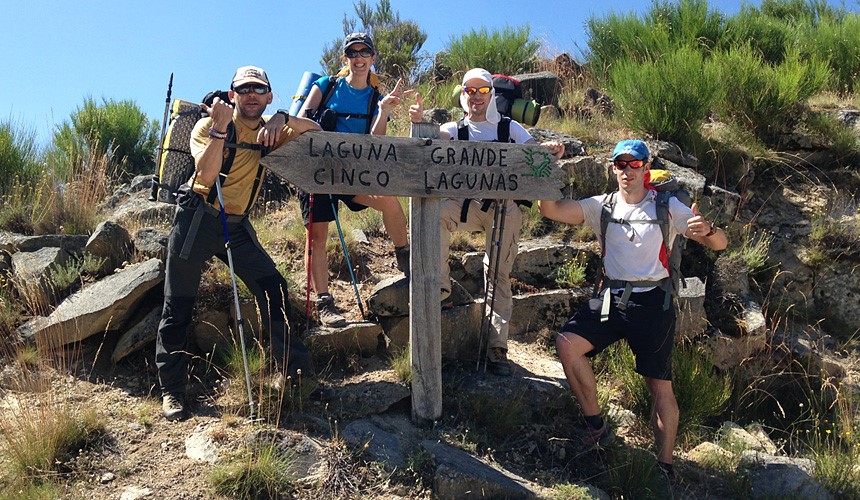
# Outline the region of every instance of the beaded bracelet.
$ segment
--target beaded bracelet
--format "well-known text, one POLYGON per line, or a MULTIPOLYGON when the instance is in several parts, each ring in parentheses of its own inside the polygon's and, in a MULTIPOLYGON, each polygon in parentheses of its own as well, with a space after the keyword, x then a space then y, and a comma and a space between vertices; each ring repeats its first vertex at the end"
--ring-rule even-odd
POLYGON ((223 140, 227 138, 227 134, 228 133, 219 131, 213 128, 210 128, 208 132, 209 132, 209 137, 215 139, 221 139, 223 140))

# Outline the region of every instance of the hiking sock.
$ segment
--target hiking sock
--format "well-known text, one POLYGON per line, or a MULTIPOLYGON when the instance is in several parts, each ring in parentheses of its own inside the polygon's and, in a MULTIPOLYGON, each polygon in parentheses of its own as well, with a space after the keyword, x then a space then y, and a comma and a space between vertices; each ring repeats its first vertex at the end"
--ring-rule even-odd
POLYGON ((662 462, 658 460, 657 464, 660 469, 667 477, 671 478, 675 477, 673 465, 668 463, 662 462))
POLYGON ((584 419, 588 427, 595 430, 603 428, 605 422, 601 411, 598 414, 590 416, 583 416, 584 419))

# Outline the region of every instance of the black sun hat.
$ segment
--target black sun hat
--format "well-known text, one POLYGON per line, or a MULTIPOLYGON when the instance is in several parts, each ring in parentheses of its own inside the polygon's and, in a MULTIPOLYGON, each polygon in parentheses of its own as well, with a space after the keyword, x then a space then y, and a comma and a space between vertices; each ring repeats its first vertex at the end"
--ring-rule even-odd
POLYGON ((343 46, 343 50, 345 51, 351 46, 357 44, 363 44, 367 46, 371 51, 376 52, 371 37, 367 33, 359 32, 355 32, 357 33, 352 33, 346 36, 343 46))

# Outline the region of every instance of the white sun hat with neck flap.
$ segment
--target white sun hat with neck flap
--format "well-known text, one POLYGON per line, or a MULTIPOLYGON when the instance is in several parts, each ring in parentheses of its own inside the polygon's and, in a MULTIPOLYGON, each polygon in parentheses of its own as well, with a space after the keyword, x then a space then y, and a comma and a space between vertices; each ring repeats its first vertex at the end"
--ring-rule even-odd
MULTIPOLYGON (((493 124, 497 124, 500 120, 501 116, 497 109, 495 101, 495 91, 491 74, 486 70, 482 68, 475 68, 468 71, 464 76, 462 82, 464 88, 467 81, 475 79, 480 79, 486 82, 491 88, 489 104, 486 113, 486 120, 493 124)), ((466 120, 468 120, 469 107, 468 104, 468 95, 461 91, 460 100, 461 107, 467 114, 466 120)))

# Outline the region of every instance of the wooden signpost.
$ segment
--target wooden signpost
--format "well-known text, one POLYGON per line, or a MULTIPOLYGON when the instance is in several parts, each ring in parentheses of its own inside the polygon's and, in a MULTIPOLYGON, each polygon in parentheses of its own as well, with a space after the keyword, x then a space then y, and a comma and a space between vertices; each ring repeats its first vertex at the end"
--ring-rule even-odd
POLYGON ((411 253, 410 272, 410 338, 413 375, 412 388, 412 418, 417 422, 430 422, 440 418, 442 410, 440 272, 440 198, 515 199, 558 199, 566 179, 550 150, 537 144, 520 144, 438 140, 439 127, 430 123, 413 126, 412 138, 321 132, 309 132, 266 156, 261 162, 273 172, 308 192, 318 193, 410 196, 410 239, 411 253))

